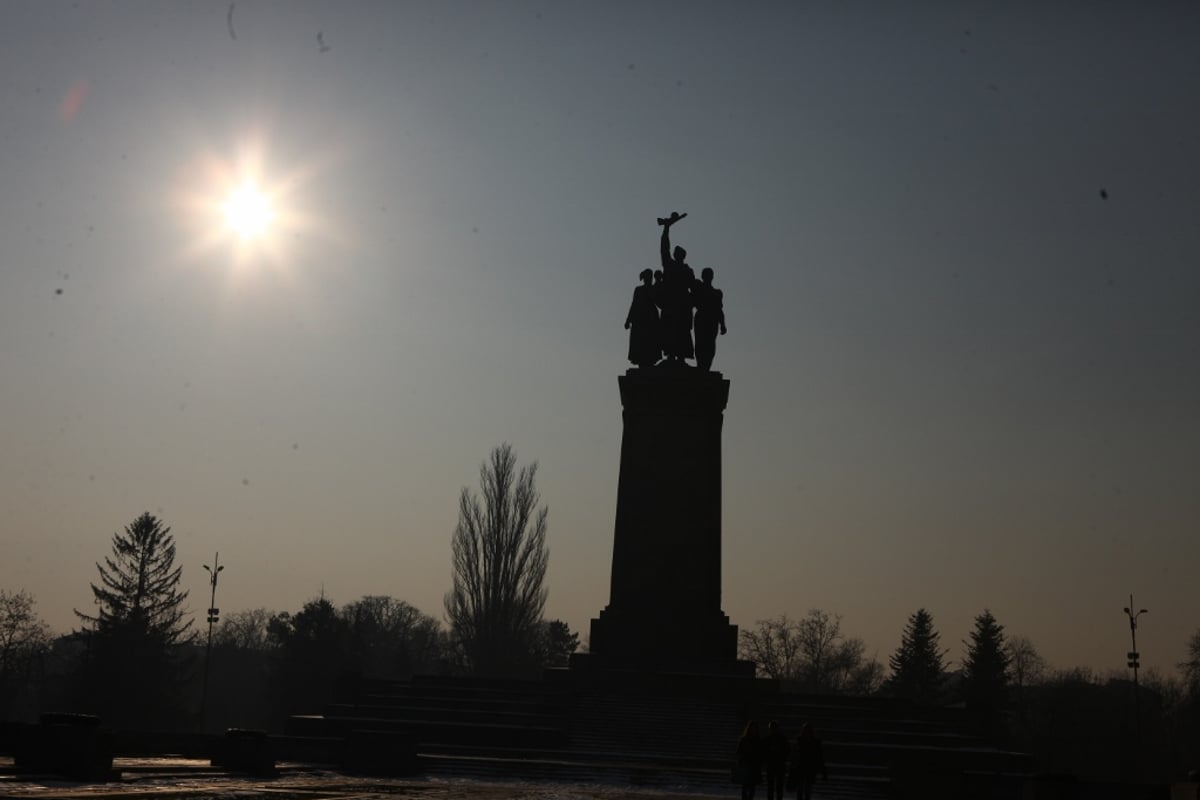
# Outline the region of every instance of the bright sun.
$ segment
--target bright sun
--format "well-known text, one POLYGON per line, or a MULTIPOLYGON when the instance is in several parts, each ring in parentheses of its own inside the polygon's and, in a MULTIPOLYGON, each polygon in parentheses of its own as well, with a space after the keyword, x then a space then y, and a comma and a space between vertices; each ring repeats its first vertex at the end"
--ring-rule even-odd
POLYGON ((244 240, 251 240, 259 238, 268 230, 275 216, 270 198, 253 184, 246 182, 235 188, 223 202, 221 210, 227 224, 234 233, 244 240))
POLYGON ((294 272, 297 261, 296 245, 303 238, 324 237, 329 233, 327 224, 305 207, 305 189, 312 180, 319 166, 316 162, 298 164, 286 170, 271 162, 262 135, 249 135, 228 152, 202 151, 183 164, 173 186, 173 202, 185 232, 182 257, 186 260, 216 258, 227 264, 241 277, 259 274, 264 268, 281 274, 294 272))

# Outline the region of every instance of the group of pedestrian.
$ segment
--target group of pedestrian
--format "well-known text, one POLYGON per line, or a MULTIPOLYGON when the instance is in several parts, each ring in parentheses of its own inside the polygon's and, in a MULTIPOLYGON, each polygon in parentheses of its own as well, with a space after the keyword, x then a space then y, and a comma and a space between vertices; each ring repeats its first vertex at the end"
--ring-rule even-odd
POLYGON ((738 742, 734 770, 734 780, 742 786, 742 800, 754 800, 757 786, 762 780, 765 773, 769 800, 783 800, 785 789, 795 789, 797 800, 812 800, 812 788, 819 773, 823 780, 828 780, 821 742, 807 723, 803 725, 794 742, 790 742, 776 721, 770 721, 765 738, 760 733, 758 723, 752 719, 746 726, 738 742))

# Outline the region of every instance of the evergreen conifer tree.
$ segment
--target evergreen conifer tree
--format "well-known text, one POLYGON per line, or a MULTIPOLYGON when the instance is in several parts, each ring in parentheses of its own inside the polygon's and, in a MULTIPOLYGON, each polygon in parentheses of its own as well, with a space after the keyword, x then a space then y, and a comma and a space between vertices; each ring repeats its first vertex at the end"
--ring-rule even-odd
POLYGON ((887 685, 892 694, 923 704, 937 703, 941 698, 942 686, 945 676, 944 657, 947 651, 940 649, 940 634, 934 630, 932 615, 922 607, 910 616, 906 624, 900 645, 889 661, 893 673, 887 685))
POLYGON ((565 667, 569 665, 570 656, 578 649, 579 635, 571 631, 567 623, 556 619, 542 622, 541 627, 538 647, 540 660, 544 666, 553 667, 565 667))
POLYGON ((967 654, 963 667, 963 695, 968 708, 980 723, 994 732, 1006 705, 1009 682, 1009 667, 1011 658, 1005 646, 1003 626, 999 624, 989 610, 984 609, 975 619, 975 628, 970 635, 970 641, 966 642, 967 654))
POLYGON ((113 724, 138 725, 168 725, 180 723, 187 705, 182 689, 187 677, 182 648, 192 642, 191 620, 184 620, 187 592, 179 589, 183 567, 175 565, 175 544, 169 528, 151 514, 145 512, 112 539, 112 554, 97 565, 101 581, 91 584, 97 615, 74 612, 86 625, 80 633, 88 648, 78 686, 81 706, 96 711, 113 724))

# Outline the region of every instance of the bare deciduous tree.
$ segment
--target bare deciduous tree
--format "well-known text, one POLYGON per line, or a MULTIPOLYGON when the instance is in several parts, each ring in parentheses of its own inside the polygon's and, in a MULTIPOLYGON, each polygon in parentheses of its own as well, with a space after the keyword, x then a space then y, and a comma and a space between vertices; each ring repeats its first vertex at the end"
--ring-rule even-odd
POLYGON ((832 690, 841 673, 845 671, 845 662, 852 653, 843 653, 841 646, 843 638, 840 629, 840 617, 819 609, 813 609, 796 625, 802 658, 801 664, 800 683, 807 691, 828 692, 832 690))
POLYGON ((860 696, 872 695, 880 690, 885 680, 883 664, 875 657, 867 658, 865 653, 866 647, 864 642, 855 636, 836 643, 831 659, 827 662, 829 678, 826 690, 833 693, 860 696))
POLYGON ((10 715, 15 718, 20 707, 28 702, 30 690, 51 642, 51 632, 46 623, 34 613, 35 602, 32 595, 23 590, 13 593, 0 589, 0 719, 10 715))
POLYGON ((477 674, 510 674, 530 668, 547 593, 544 583, 548 562, 546 539, 547 507, 537 508, 539 497, 535 488, 536 462, 518 470, 515 453, 507 443, 495 448, 480 469, 480 498, 464 486, 460 498, 459 520, 452 538, 453 588, 444 601, 453 633, 470 670, 477 674))
POLYGON ((1188 639, 1187 650, 1187 657, 1185 661, 1181 662, 1178 666, 1182 673, 1183 680, 1189 692, 1200 698, 1200 630, 1198 630, 1188 639))
POLYGON ((371 675, 410 675, 416 672, 432 672, 442 656, 442 631, 437 620, 423 613, 407 602, 388 596, 368 595, 343 607, 340 614, 349 627, 352 644, 359 668, 371 675))
POLYGON ((879 689, 883 679, 883 667, 876 659, 866 660, 865 645, 859 638, 846 638, 840 630, 841 617, 819 609, 813 609, 801 620, 791 620, 785 615, 772 619, 759 621, 756 628, 742 632, 740 646, 741 657, 755 662, 767 676, 787 683, 802 691, 827 694, 870 694, 879 689))
POLYGON ((1046 661, 1038 652, 1032 642, 1027 636, 1018 636, 1007 637, 1004 646, 1009 658, 1009 670, 1012 680, 1012 685, 1019 691, 1027 686, 1036 685, 1043 681, 1048 669, 1046 661))
POLYGON ((271 649, 272 645, 268 629, 270 621, 277 614, 265 608, 258 608, 229 613, 222 620, 214 633, 214 645, 238 650, 265 651, 271 649))
POLYGON ((792 679, 799 671, 798 665, 800 645, 796 629, 798 623, 788 618, 786 614, 774 619, 758 620, 755 628, 742 630, 739 649, 741 658, 754 662, 767 677, 781 682, 792 679))

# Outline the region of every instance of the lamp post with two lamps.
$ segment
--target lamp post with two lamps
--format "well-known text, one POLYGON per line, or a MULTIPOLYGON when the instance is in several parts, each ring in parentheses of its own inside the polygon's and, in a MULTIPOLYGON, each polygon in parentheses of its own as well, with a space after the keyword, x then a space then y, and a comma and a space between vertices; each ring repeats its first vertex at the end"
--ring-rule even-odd
POLYGON ((1133 670, 1134 697, 1135 703, 1135 723, 1138 741, 1140 742, 1140 707, 1138 679, 1139 655, 1136 644, 1137 617, 1149 611, 1144 608, 1134 612, 1133 594, 1130 594, 1129 605, 1123 609, 1129 618, 1132 649, 1127 654, 1127 666, 1133 670))
POLYGON ((203 678, 200 721, 202 730, 206 723, 207 699, 208 689, 209 669, 211 658, 212 634, 214 624, 218 621, 219 610, 215 605, 215 597, 219 574, 225 567, 218 564, 219 552, 214 554, 214 562, 211 568, 206 564, 202 566, 209 573, 211 588, 210 605, 207 616, 208 629, 203 678))

